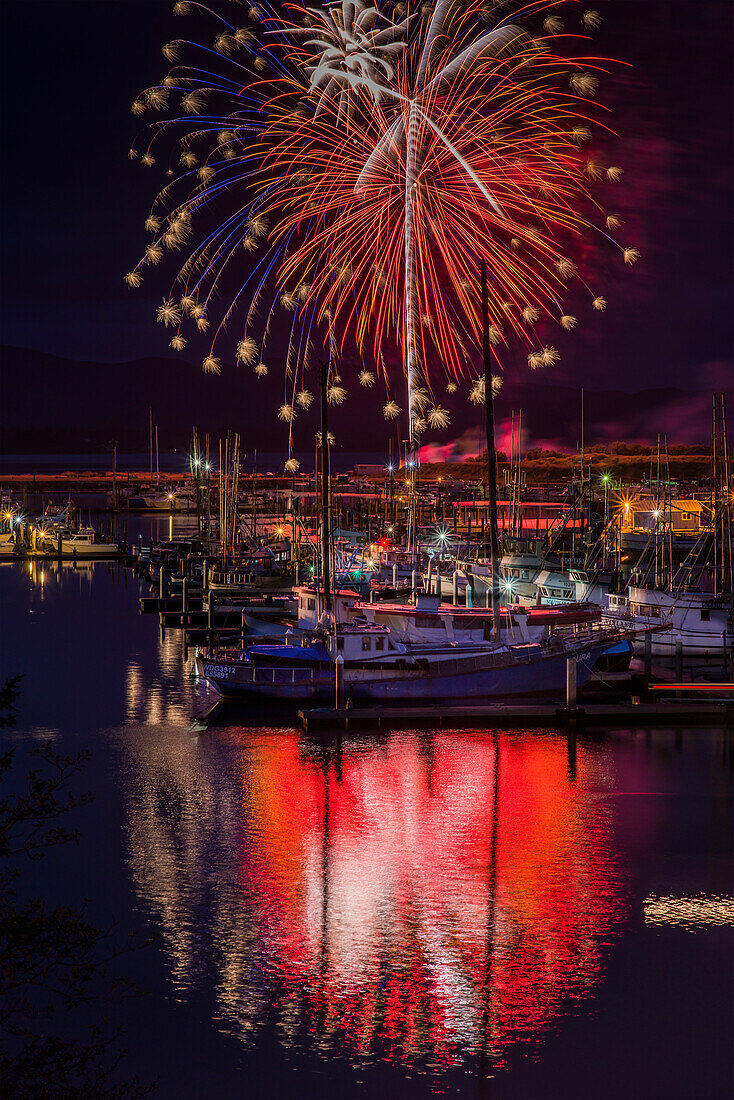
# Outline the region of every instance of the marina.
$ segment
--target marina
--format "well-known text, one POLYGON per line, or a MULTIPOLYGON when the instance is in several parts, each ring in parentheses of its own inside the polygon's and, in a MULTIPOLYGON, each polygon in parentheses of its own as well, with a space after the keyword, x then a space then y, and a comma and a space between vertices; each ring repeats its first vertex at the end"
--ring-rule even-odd
MULTIPOLYGON (((2 515, 10 551, 0 559, 3 669, 23 672, 10 742, 28 768, 44 743, 89 755, 96 802, 74 815, 83 830, 82 851, 102 889, 91 912, 102 926, 113 916, 120 935, 154 937, 123 960, 123 977, 146 989, 150 1007, 115 1008, 114 1019, 133 1045, 125 1069, 145 1079, 162 1073, 170 1100, 234 1095, 245 1072, 264 1097, 319 1095, 324 1081, 344 1095, 472 1095, 487 1077, 498 1097, 688 1095, 691 1061, 706 1051, 711 1096, 723 1096, 732 1054, 695 1036, 680 1036, 675 1057, 657 1038, 661 1019, 672 1029, 670 957, 655 937, 668 936, 686 983, 677 1002, 706 999, 701 1017, 714 1031, 726 1014, 731 982, 720 962, 734 925, 730 883, 734 702, 729 554, 730 496, 709 479, 687 491, 717 503, 691 546, 677 546, 671 525, 659 523, 641 550, 621 545, 634 485, 614 490, 596 476, 551 491, 566 506, 547 514, 547 530, 523 534, 524 505, 538 490, 525 480, 512 491, 511 527, 461 521, 430 468, 415 479, 423 519, 407 545, 417 507, 391 508, 382 473, 374 474, 367 500, 345 515, 343 500, 360 501, 364 474, 341 476, 342 504, 330 492, 329 456, 322 455, 307 497, 271 483, 243 486, 237 470, 216 468, 206 494, 194 472, 180 490, 194 503, 189 514, 125 506, 110 514, 103 493, 18 498, 6 487, 2 515), (597 1064, 617 1067, 605 1092, 594 1069, 557 1055, 587 1037, 591 1013, 605 1025, 594 1032, 597 1064), (604 1004, 617 983, 637 985, 644 977, 644 1020, 604 1004), (637 1055, 619 1066, 619 1035, 637 1055), (101 555, 67 552, 79 539, 101 555)), ((49 865, 72 902, 85 883, 69 886, 64 858, 49 865)), ((466 500, 469 478, 452 492, 466 500)))
MULTIPOLYGON (((162 630, 182 630, 185 658, 210 690, 221 696, 264 695, 284 703, 333 705, 336 723, 349 722, 346 708, 399 706, 429 698, 449 715, 471 699, 504 722, 512 695, 523 698, 518 717, 593 722, 614 721, 641 704, 652 720, 692 711, 680 692, 657 694, 652 661, 665 656, 673 662, 675 682, 684 683, 682 660, 703 659, 702 688, 710 681, 708 664, 721 666, 717 692, 726 697, 732 676, 731 523, 727 465, 714 472, 714 487, 690 486, 686 531, 696 537, 677 545, 679 522, 661 487, 656 494, 658 520, 635 486, 609 492, 611 476, 581 471, 579 480, 543 493, 567 502, 546 507, 542 536, 536 494, 518 456, 501 475, 510 484, 510 528, 500 526, 498 503, 470 539, 471 516, 462 535, 459 518, 471 480, 443 489, 442 477, 425 468, 415 482, 415 501, 390 502, 392 478, 376 465, 370 479, 356 470, 339 478, 341 500, 355 502, 368 484, 367 505, 344 515, 324 456, 304 495, 275 477, 246 480, 207 461, 205 478, 191 457, 189 482, 179 483, 178 496, 191 502, 192 514, 161 514, 158 539, 145 541, 135 517, 151 511, 132 492, 108 520, 92 495, 25 497, 25 508, 6 487, 2 514, 4 558, 18 563, 117 560, 151 586, 140 599, 140 611, 157 615, 162 630), (648 543, 636 551, 623 541, 627 528, 648 523, 648 543), (105 535, 83 520, 83 503, 100 518, 105 535), (526 509, 535 515, 537 534, 520 534, 526 509), (401 544, 415 522, 414 548, 401 544), (492 570, 491 539, 496 539, 498 570, 492 570), (642 665, 641 674, 628 672, 633 655, 642 665), (34 513, 32 501, 40 499, 44 511, 34 513)), ((727 702, 706 700, 718 717, 728 718, 727 702)), ((714 404, 716 432, 724 431, 725 409, 722 396, 720 421, 714 404)))

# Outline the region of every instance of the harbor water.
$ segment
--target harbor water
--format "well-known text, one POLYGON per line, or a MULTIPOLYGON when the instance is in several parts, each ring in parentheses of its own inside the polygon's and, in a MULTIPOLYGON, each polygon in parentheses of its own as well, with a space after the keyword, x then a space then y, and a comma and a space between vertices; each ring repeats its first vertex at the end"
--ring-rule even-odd
MULTIPOLYGON (((22 674, 17 728, 2 733, 4 746, 15 748, 15 774, 32 767, 32 749, 48 741, 59 754, 91 753, 75 783, 94 798, 72 815, 80 837, 32 866, 23 888, 53 904, 89 905, 87 916, 123 944, 132 932, 142 941, 115 963, 143 992, 110 1000, 105 1013, 122 1031, 122 1077, 158 1082, 155 1095, 166 1100, 349 1096, 541 1098, 724 1098, 732 1087, 734 958, 732 733, 721 728, 618 729, 567 736, 547 730, 395 730, 311 736, 267 713, 225 708, 210 725, 201 719, 207 700, 184 658, 182 636, 139 612, 138 601, 150 588, 121 563, 78 565, 36 562, 0 565, 0 680, 22 674)), ((140 532, 160 538, 185 518, 130 518, 129 542, 140 532)))

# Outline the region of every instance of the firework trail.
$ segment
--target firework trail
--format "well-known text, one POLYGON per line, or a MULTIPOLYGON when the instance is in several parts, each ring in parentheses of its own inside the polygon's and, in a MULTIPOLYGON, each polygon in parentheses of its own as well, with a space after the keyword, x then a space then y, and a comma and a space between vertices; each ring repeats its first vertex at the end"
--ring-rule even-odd
MULTIPOLYGON (((629 265, 639 259, 637 250, 611 240, 620 219, 603 209, 591 189, 618 183, 623 171, 583 152, 583 145, 608 133, 607 115, 595 100, 604 61, 565 54, 587 44, 600 18, 574 0, 528 3, 440 0, 436 4, 364 3, 358 0, 308 7, 293 2, 278 10, 264 4, 244 10, 244 27, 231 24, 225 14, 243 16, 242 5, 218 3, 217 10, 180 0, 174 10, 213 19, 218 28, 213 43, 179 39, 163 48, 173 66, 162 82, 135 100, 133 112, 164 111, 177 102, 183 110, 153 123, 131 153, 152 166, 160 148, 176 150, 178 175, 169 151, 168 180, 145 223, 155 237, 138 265, 125 278, 134 287, 168 249, 187 248, 173 286, 158 312, 159 321, 175 329, 170 346, 182 350, 186 324, 204 333, 218 315, 204 369, 219 370, 218 347, 235 315, 245 319, 237 344, 237 360, 263 376, 275 316, 291 312, 281 419, 289 424, 311 404, 305 377, 317 343, 327 344, 332 368, 330 392, 344 399, 336 358, 356 346, 362 359, 359 381, 371 386, 389 347, 399 348, 407 379, 410 446, 426 427, 442 428, 449 418, 432 393, 441 374, 450 393, 468 372, 479 341, 478 268, 486 261, 490 285, 491 343, 500 364, 523 346, 531 370, 554 364, 559 352, 534 334, 553 324, 570 332, 578 319, 562 305, 571 284, 580 280, 592 309, 603 312, 607 300, 586 282, 577 260, 594 233, 629 265), (561 20, 561 8, 576 22, 567 34, 561 20)), ((401 410, 388 391, 385 416, 396 417, 401 410)), ((470 397, 484 400, 474 378, 470 397)))

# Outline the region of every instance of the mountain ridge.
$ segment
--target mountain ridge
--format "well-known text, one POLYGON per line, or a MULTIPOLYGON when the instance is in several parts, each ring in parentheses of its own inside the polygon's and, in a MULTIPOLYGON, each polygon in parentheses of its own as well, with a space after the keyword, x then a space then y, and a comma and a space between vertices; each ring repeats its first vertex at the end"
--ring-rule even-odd
MULTIPOLYGON (((150 407, 158 429, 161 450, 187 445, 193 424, 216 440, 230 431, 239 431, 247 447, 275 451, 287 448, 288 426, 278 419, 278 409, 288 398, 281 367, 260 381, 249 368, 224 363, 220 376, 206 375, 187 359, 152 357, 115 363, 75 360, 31 349, 0 345, 0 450, 6 453, 75 452, 106 446, 113 438, 128 451, 148 447, 150 407)), ((659 431, 668 433, 671 443, 703 442, 707 438, 710 395, 657 386, 631 394, 617 389, 584 389, 585 434, 587 441, 651 441, 659 431)), ((524 447, 540 445, 574 448, 580 438, 581 389, 563 382, 507 375, 495 403, 499 446, 504 446, 512 412, 523 408, 524 447)), ((341 365, 348 396, 342 405, 329 409, 330 426, 339 444, 352 451, 386 451, 390 435, 397 444, 401 425, 383 419, 384 390, 380 382, 367 390, 349 382, 351 367, 341 365)), ((450 408, 451 427, 425 436, 427 446, 469 454, 480 437, 482 410, 466 401, 471 384, 468 377, 450 399, 437 384, 435 401, 450 408)), ((317 400, 308 412, 300 410, 292 426, 294 451, 310 450, 319 424, 317 400)), ((315 371, 305 384, 313 392, 316 388, 315 371)), ((391 392, 400 405, 400 394, 394 383, 391 392)))

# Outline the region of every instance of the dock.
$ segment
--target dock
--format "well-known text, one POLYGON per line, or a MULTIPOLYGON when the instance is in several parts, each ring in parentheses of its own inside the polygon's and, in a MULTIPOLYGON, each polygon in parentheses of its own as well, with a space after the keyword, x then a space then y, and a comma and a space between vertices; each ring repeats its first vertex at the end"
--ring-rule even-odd
POLYGON ((422 726, 437 728, 484 726, 498 727, 537 726, 556 728, 607 727, 623 724, 640 725, 674 725, 682 723, 699 725, 734 726, 734 691, 731 700, 703 701, 699 699, 681 701, 667 699, 663 702, 629 702, 592 703, 569 708, 555 704, 475 704, 392 707, 356 707, 299 709, 298 716, 304 731, 422 726))

